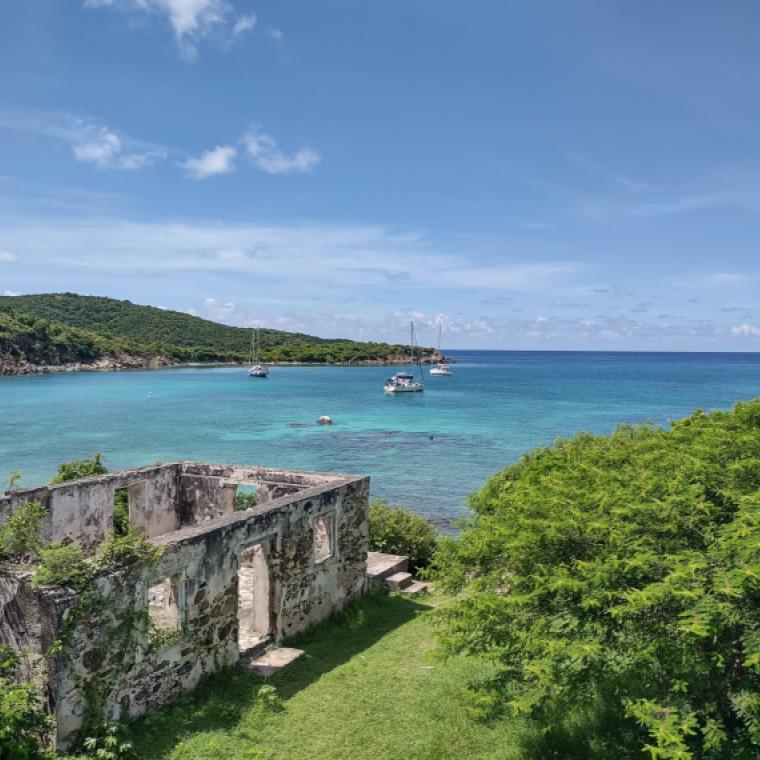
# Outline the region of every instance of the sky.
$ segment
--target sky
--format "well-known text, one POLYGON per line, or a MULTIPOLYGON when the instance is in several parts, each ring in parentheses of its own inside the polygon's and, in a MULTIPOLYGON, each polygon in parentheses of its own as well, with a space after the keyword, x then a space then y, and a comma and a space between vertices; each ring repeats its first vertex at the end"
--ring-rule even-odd
POLYGON ((443 320, 443 348, 638 350, 760 350, 760 5, 754 0, 625 0, 513 0, 360 2, 346 0, 0 0, 0 294, 75 291, 175 309, 231 324, 297 330, 322 336, 401 341, 414 318, 422 344, 433 344, 437 320, 443 320))

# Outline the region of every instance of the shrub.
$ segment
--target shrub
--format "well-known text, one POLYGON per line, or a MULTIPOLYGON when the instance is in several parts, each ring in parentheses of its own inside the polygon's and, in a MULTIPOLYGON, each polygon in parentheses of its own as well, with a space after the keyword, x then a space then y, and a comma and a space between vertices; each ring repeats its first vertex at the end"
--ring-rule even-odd
POLYGON ((95 565, 97 569, 102 570, 117 566, 123 566, 139 562, 153 563, 161 554, 161 549, 150 543, 146 538, 131 529, 126 535, 115 537, 101 545, 95 558, 95 565))
POLYGON ((85 757, 100 760, 125 760, 133 757, 132 744, 123 740, 123 728, 116 721, 102 725, 95 734, 84 739, 83 746, 85 757))
POLYGON ((409 556, 409 568, 413 571, 426 567, 431 561, 438 539, 438 534, 429 522, 411 510, 398 506, 392 506, 382 501, 376 501, 371 504, 369 512, 369 545, 371 550, 409 556))
POLYGON ((257 505, 257 492, 237 492, 234 498, 234 509, 237 511, 244 511, 257 505))
POLYGON ((441 585, 462 594, 443 614, 445 649, 486 655, 499 664, 499 672, 487 689, 503 707, 545 719, 568 706, 587 704, 602 693, 632 738, 631 755, 647 751, 652 758, 754 757, 760 747, 760 400, 737 405, 731 413, 695 414, 665 430, 649 426, 622 427, 606 438, 583 434, 533 452, 494 477, 471 500, 475 520, 459 539, 445 541, 435 560, 441 585))
POLYGON ((81 547, 78 542, 72 542, 67 544, 53 543, 40 550, 41 563, 34 576, 33 581, 34 586, 66 586, 79 591, 83 590, 93 575, 93 567, 87 560, 81 547))
POLYGON ((17 654, 7 646, 0 644, 0 758, 12 758, 16 760, 53 760, 55 753, 45 747, 47 736, 52 728, 52 720, 43 710, 41 698, 37 690, 32 684, 15 682, 14 672, 19 660, 17 654))
POLYGON ((38 501, 27 501, 19 504, 10 514, 6 522, 0 525, 0 556, 19 558, 29 557, 38 553, 43 544, 42 529, 43 520, 47 517, 47 509, 38 501))
POLYGON ((22 478, 22 474, 21 470, 16 469, 11 471, 7 477, 5 482, 7 491, 11 492, 16 489, 19 485, 22 478))
POLYGON ((66 463, 59 464, 58 468, 58 472, 52 483, 57 484, 82 478, 106 474, 108 471, 102 462, 102 454, 96 451, 90 459, 77 460, 66 463))

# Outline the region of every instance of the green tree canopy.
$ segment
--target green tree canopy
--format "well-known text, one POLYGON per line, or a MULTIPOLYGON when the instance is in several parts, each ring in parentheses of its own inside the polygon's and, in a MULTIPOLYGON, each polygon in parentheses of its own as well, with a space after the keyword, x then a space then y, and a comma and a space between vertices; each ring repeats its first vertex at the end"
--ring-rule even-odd
POLYGON ((545 718, 563 706, 589 703, 602 694, 633 737, 632 756, 646 749, 652 758, 757 757, 760 744, 760 400, 737 405, 732 412, 698 413, 665 429, 650 426, 622 427, 606 437, 583 434, 531 453, 495 476, 472 499, 473 521, 458 540, 445 541, 436 561, 443 585, 462 594, 445 615, 444 642, 449 649, 486 655, 499 664, 498 676, 481 691, 481 703, 545 718))

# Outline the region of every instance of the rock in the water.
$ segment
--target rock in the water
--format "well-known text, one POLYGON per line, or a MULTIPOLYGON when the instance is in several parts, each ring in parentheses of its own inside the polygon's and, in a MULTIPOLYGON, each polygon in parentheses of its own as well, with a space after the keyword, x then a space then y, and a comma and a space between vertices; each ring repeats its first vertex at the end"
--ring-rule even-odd
POLYGON ((333 424, 333 420, 329 416, 323 415, 324 416, 320 416, 317 420, 316 423, 320 425, 329 425, 333 424))

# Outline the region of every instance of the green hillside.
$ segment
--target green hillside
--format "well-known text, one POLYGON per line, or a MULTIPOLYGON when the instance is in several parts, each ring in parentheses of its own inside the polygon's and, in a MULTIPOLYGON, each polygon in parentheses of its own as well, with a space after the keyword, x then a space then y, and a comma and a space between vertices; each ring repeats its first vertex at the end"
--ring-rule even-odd
MULTIPOLYGON (((0 355, 16 359, 22 358, 34 363, 58 364, 73 361, 90 361, 100 356, 123 353, 139 356, 163 356, 179 361, 227 361, 244 360, 250 353, 251 329, 227 326, 186 314, 109 298, 64 293, 0 297, 0 355)), ((409 350, 404 346, 381 343, 365 343, 339 339, 327 339, 263 328, 259 333, 261 358, 265 361, 342 363, 350 361, 381 361, 404 355, 409 350)), ((423 355, 430 354, 432 349, 422 349, 423 355)))

